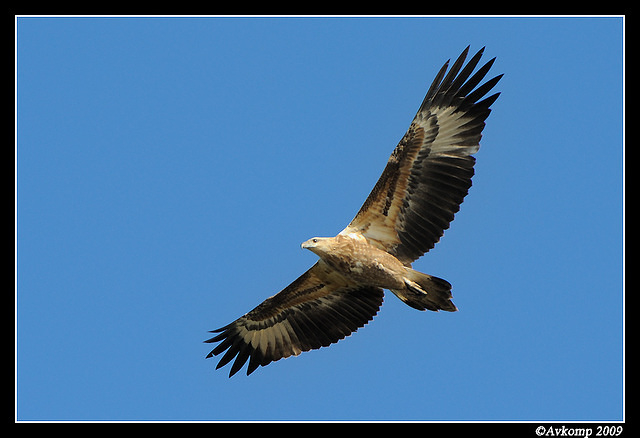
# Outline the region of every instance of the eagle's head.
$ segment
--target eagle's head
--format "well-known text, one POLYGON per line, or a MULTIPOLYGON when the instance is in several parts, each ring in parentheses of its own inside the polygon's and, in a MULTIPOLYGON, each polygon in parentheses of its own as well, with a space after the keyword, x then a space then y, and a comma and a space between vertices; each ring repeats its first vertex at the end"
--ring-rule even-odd
POLYGON ((331 238, 315 237, 306 241, 301 244, 301 248, 308 249, 313 252, 319 255, 326 253, 329 248, 331 238))

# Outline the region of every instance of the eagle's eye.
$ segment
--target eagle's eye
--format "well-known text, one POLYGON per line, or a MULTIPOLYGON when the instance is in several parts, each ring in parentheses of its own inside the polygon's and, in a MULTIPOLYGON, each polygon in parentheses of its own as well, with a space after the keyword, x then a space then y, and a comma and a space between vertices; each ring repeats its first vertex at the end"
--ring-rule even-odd
POLYGON ((317 243, 318 241, 318 239, 317 238, 313 238, 312 241, 313 243, 317 243))

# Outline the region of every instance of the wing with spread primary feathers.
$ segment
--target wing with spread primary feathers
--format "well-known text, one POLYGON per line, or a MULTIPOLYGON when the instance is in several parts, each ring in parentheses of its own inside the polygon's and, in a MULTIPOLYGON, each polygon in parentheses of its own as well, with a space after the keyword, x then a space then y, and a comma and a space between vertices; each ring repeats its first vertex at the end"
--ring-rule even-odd
POLYGON ((380 178, 354 219, 341 233, 361 233, 373 244, 394 255, 404 263, 408 264, 421 256, 435 245, 448 227, 469 189, 474 171, 475 158, 471 155, 478 151, 481 134, 490 111, 490 105, 498 98, 499 92, 481 100, 495 85, 503 75, 498 76, 478 86, 492 65, 495 58, 489 61, 474 74, 472 74, 483 53, 483 48, 463 67, 468 51, 468 46, 447 72, 448 62, 439 71, 408 130, 392 154, 380 178))
POLYGON ((324 262, 320 261, 280 292, 264 301, 254 309, 230 324, 212 332, 220 334, 204 342, 221 342, 206 357, 211 357, 226 351, 216 368, 222 367, 235 358, 230 371, 229 377, 236 373, 248 359, 247 376, 258 367, 306 351, 330 345, 342 339, 366 324, 378 311, 383 299, 383 290, 375 287, 366 287, 350 282, 330 269, 324 262))

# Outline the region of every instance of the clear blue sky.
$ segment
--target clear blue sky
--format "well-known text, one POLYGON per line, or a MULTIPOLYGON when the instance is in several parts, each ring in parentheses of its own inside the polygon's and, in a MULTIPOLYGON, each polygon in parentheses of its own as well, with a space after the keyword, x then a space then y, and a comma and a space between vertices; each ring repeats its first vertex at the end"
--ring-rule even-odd
POLYGON ((210 18, 23 18, 17 18, 17 277, 16 286, 17 419, 22 420, 619 420, 623 419, 623 27, 622 18, 210 18), (351 220, 379 176, 391 151, 404 133, 439 67, 469 45, 473 52, 486 45, 485 60, 496 57, 492 75, 505 74, 478 153, 473 188, 444 238, 413 267, 451 281, 457 313, 416 312, 388 293, 377 317, 357 333, 334 345, 228 378, 228 367, 215 371, 216 360, 206 359, 208 331, 226 325, 287 285, 317 260, 299 244, 312 236, 334 236, 351 220))

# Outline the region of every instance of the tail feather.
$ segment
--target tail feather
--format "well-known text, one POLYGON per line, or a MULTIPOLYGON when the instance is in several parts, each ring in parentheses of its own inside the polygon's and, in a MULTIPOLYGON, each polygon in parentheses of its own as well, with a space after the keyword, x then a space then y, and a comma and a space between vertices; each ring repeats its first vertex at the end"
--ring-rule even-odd
POLYGON ((408 305, 419 310, 430 310, 434 311, 443 310, 452 312, 457 310, 456 306, 452 303, 451 284, 445 280, 407 268, 407 271, 404 279, 406 287, 401 290, 392 290, 392 292, 408 305))

